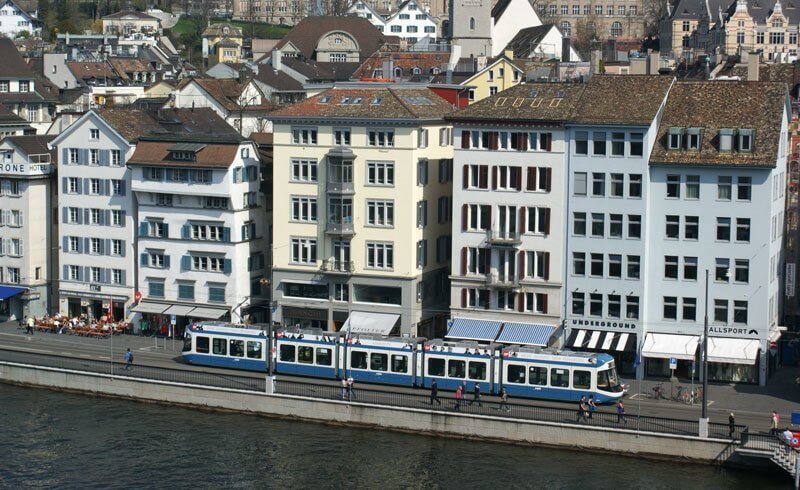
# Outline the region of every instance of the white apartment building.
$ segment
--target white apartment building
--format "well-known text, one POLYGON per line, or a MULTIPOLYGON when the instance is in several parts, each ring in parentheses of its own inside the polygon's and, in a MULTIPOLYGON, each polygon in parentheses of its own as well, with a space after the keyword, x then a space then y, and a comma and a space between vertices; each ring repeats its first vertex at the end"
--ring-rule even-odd
POLYGON ((658 129, 658 120, 673 81, 671 77, 649 76, 596 76, 587 85, 580 108, 570 121, 569 186, 565 210, 567 216, 565 269, 568 300, 565 304, 566 347, 577 351, 604 352, 615 357, 618 370, 627 375, 633 375, 635 359, 645 331, 643 324, 647 278, 645 272, 648 238, 646 234, 648 180, 647 163, 658 129))
MULTIPOLYGON (((447 118, 454 123, 456 146, 454 151, 453 244, 450 298, 452 317, 485 320, 484 325, 501 322, 526 324, 532 338, 546 346, 552 333, 560 325, 563 296, 564 215, 563 210, 567 157, 569 147, 565 125, 580 102, 585 86, 578 84, 533 83, 518 85, 472 105, 447 118)), ((449 337, 488 341, 496 339, 464 331, 450 330, 449 337)))
POLYGON ((387 35, 396 36, 404 40, 411 45, 420 43, 425 44, 435 42, 439 35, 439 28, 437 20, 430 14, 427 7, 414 0, 406 0, 398 4, 396 9, 385 15, 381 15, 368 0, 360 0, 355 2, 349 7, 348 14, 366 18, 380 31, 387 35))
POLYGON ((248 320, 267 321, 269 306, 264 304, 267 296, 265 251, 267 228, 264 197, 260 192, 261 174, 257 147, 253 142, 241 141, 241 137, 171 135, 141 138, 127 165, 131 173, 131 186, 137 203, 137 290, 141 292, 142 300, 133 308, 151 327, 174 323, 179 330, 192 320, 221 319, 237 322, 248 320))
POLYGON ((28 12, 13 0, 3 0, 0 4, 0 34, 12 39, 24 31, 32 35, 39 35, 41 32, 41 23, 36 16, 37 12, 28 12))
POLYGON ((779 314, 782 302, 783 241, 788 119, 786 86, 781 83, 720 81, 714 82, 677 82, 671 89, 650 160, 647 233, 648 257, 644 274, 648 279, 643 317, 647 332, 642 351, 647 375, 669 375, 668 356, 678 359, 677 375, 690 376, 695 347, 702 343, 704 312, 709 317, 709 380, 765 384, 770 373, 778 366, 770 345, 780 337, 779 314), (706 272, 708 276, 708 304, 704 300, 706 272))
POLYGON ((58 89, 43 79, 37 77, 24 60, 11 39, 0 36, 0 57, 3 61, 0 65, 0 103, 7 109, 28 122, 36 133, 45 133, 49 126, 55 113, 55 106, 58 99, 58 89))
POLYGON ((346 84, 270 114, 274 124, 273 203, 274 228, 272 294, 277 306, 276 319, 283 324, 338 330, 348 321, 352 332, 395 332, 412 335, 430 335, 446 314, 448 305, 447 286, 450 246, 452 158, 451 133, 443 118, 453 107, 427 88, 400 85, 346 84))
POLYGON ((57 250, 56 245, 57 225, 52 222, 57 191, 53 184, 55 169, 55 152, 50 151, 47 146, 52 136, 9 136, 0 143, 0 321, 11 319, 21 319, 26 316, 43 316, 48 313, 57 276, 57 250))

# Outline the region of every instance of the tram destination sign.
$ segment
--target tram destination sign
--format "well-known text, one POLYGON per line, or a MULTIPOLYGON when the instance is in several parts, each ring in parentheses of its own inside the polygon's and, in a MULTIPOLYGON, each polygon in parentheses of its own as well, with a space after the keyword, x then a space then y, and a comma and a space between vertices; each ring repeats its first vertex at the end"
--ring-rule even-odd
POLYGON ((23 176, 30 176, 47 175, 53 172, 53 165, 49 163, 0 163, 0 175, 23 176))

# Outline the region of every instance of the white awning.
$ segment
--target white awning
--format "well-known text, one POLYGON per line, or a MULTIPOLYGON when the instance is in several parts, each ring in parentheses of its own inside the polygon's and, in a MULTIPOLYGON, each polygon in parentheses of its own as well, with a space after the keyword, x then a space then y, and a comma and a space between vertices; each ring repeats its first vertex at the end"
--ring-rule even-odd
POLYGON ((699 336, 687 335, 647 333, 644 342, 641 353, 642 357, 667 359, 672 358, 683 360, 694 360, 700 338, 699 336))
POLYGON ((186 316, 190 312, 196 308, 192 306, 176 305, 171 305, 163 314, 167 315, 186 316))
POLYGON ((387 335, 391 332, 398 321, 400 316, 399 314, 390 314, 352 311, 341 329, 343 331, 348 331, 348 327, 351 334, 374 334, 387 335))
POLYGON ((226 309, 214 308, 198 307, 191 311, 187 316, 203 319, 211 319, 215 320, 220 318, 224 316, 229 311, 226 309))
POLYGON ((171 305, 168 304, 143 301, 138 304, 132 307, 131 311, 140 313, 161 314, 171 305))
POLYGON ((759 347, 759 341, 752 339, 720 338, 708 337, 708 362, 755 365, 759 347))

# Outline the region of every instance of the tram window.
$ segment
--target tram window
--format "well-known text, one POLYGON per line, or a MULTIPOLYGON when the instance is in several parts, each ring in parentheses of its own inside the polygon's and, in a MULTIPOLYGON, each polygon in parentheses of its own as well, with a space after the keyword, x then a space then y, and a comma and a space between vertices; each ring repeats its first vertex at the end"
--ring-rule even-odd
POLYGON ((244 357, 244 340, 230 340, 230 355, 236 357, 244 357))
POLYGON ((392 360, 391 371, 397 373, 407 373, 408 369, 408 357, 403 355, 392 355, 392 360))
POLYGON ((464 378, 465 374, 466 362, 458 360, 448 360, 448 377, 453 378, 464 378))
POLYGON ((525 366, 521 365, 516 365, 512 364, 507 366, 507 381, 511 383, 525 383, 526 379, 525 366))
POLYGON ((569 387, 569 370, 563 369, 551 368, 551 386, 556 387, 569 387))
POLYGON ((223 338, 214 338, 212 343, 213 347, 213 354, 217 355, 221 355, 223 356, 227 355, 227 340, 223 338))
POLYGON ((474 380, 484 380, 486 377, 486 362, 474 362, 470 361, 469 364, 469 379, 474 380))
POLYGON ((316 348, 316 365, 330 366, 332 364, 331 355, 331 349, 323 348, 316 348))
POLYGON ((440 358, 428 358, 428 375, 433 376, 445 376, 445 360, 440 358))
POLYGON ((534 385, 547 385, 547 368, 545 367, 529 366, 529 384, 534 385))
POLYGON ((360 369, 367 369, 367 353, 363 351, 351 351, 351 368, 360 369))
POLYGON ((384 354, 372 353, 370 356, 370 369, 376 371, 387 371, 388 367, 388 355, 384 354))
POLYGON ((295 363, 295 345, 280 345, 280 361, 286 362, 290 362, 295 363))
POLYGON ((313 364, 314 356, 314 351, 313 347, 308 347, 302 346, 298 348, 298 363, 309 364, 313 364))
POLYGON ((573 388, 580 389, 589 389, 591 384, 591 371, 574 370, 573 373, 573 388))
POLYGON ((196 353, 209 353, 209 338, 205 337, 197 336, 196 339, 196 353))
POLYGON ((260 359, 262 355, 262 346, 261 342, 257 341, 247 341, 247 357, 253 359, 260 359))

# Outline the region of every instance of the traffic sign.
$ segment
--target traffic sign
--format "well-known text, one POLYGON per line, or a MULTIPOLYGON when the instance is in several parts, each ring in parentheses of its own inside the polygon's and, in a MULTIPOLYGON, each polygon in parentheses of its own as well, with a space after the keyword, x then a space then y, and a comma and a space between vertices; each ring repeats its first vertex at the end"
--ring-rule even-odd
POLYGON ((669 366, 671 370, 673 370, 677 368, 677 359, 675 358, 670 358, 669 361, 669 366))
POLYGON ((176 325, 176 315, 172 314, 174 315, 171 315, 170 322, 172 325, 176 325))

